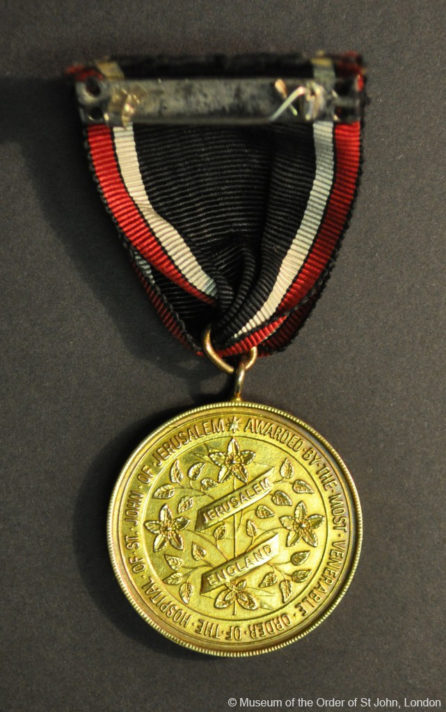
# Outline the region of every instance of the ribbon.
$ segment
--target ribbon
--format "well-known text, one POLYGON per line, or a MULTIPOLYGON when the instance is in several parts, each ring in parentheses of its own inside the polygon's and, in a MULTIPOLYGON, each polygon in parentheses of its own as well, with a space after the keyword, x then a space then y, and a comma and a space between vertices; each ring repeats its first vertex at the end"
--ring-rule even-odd
MULTIPOLYGON (((350 123, 329 120, 245 126, 178 126, 135 124, 111 127, 103 123, 85 126, 86 144, 92 171, 103 201, 120 234, 140 281, 167 329, 184 344, 201 354, 201 333, 211 323, 213 345, 222 357, 244 354, 255 345, 263 356, 287 347, 308 317, 327 282, 349 220, 358 187, 361 163, 361 118, 350 123)), ((350 53, 313 60, 256 57, 258 72, 273 63, 278 75, 285 63, 292 64, 299 77, 347 77, 358 94, 364 91, 363 69, 359 55, 350 53)), ((175 71, 163 58, 156 60, 114 60, 122 76, 130 79, 175 71)), ((100 63, 93 67, 74 67, 70 71, 78 82, 90 76, 102 77, 100 63)), ((205 64, 211 75, 218 63, 229 73, 234 64, 219 57, 205 64)), ((182 63, 181 72, 194 71, 193 62, 182 63)), ((253 71, 252 57, 242 69, 245 74, 253 71)))

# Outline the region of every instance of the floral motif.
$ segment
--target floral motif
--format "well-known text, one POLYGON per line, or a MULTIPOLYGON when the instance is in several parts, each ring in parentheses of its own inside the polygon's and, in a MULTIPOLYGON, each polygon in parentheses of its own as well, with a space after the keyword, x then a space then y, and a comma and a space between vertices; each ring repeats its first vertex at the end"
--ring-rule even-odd
POLYGON ((223 482, 227 479, 232 476, 244 483, 248 481, 248 471, 246 467, 255 457, 255 453, 250 450, 241 450, 236 438, 231 438, 228 445, 226 452, 216 451, 210 452, 209 456, 213 463, 219 466, 220 470, 218 474, 218 482, 223 482))
POLYGON ((221 609, 229 607, 233 603, 237 603, 243 608, 249 610, 257 610, 258 604, 254 597, 250 593, 246 591, 246 579, 243 579, 236 582, 228 582, 216 598, 214 604, 215 607, 221 609))
POLYGON ((316 548, 318 540, 314 530, 320 526, 324 518, 323 516, 318 514, 308 515, 307 508, 302 500, 297 505, 294 512, 294 516, 281 516, 280 519, 281 524, 288 532, 286 543, 287 546, 292 546, 301 539, 309 545, 316 548))
POLYGON ((189 524, 190 520, 185 517, 178 517, 174 518, 168 505, 167 504, 160 508, 159 520, 148 520, 144 522, 144 527, 150 532, 156 535, 153 544, 153 549, 155 553, 164 548, 168 542, 176 549, 183 550, 184 546, 184 541, 182 535, 178 532, 183 529, 189 524))
MULTIPOLYGON (((221 566, 238 556, 249 540, 249 547, 255 547, 263 536, 279 529, 284 533, 289 554, 265 563, 266 567, 251 578, 251 573, 246 573, 244 577, 222 583, 212 594, 214 607, 225 615, 230 611, 234 616, 244 611, 273 610, 275 601, 286 603, 307 584, 313 569, 300 567, 311 555, 311 548, 318 545, 317 529, 326 519, 320 514, 309 514, 313 508, 300 501, 296 506, 292 491, 303 496, 305 500, 314 492, 306 481, 298 479, 293 462, 287 458, 280 460, 262 475, 276 474, 273 484, 280 483, 278 487, 265 492, 265 503, 253 502, 232 516, 232 522, 217 520, 207 532, 193 531, 191 515, 203 497, 213 501, 220 496, 219 483, 231 483, 230 489, 240 488, 239 482, 245 484, 251 479, 250 462, 257 461, 259 470, 268 463, 262 462, 261 454, 249 449, 244 449, 244 438, 234 434, 239 426, 236 417, 227 436, 212 449, 201 447, 199 460, 185 463, 177 458, 166 470, 164 484, 155 488, 153 505, 158 500, 157 519, 144 521, 144 528, 153 535, 152 546, 155 553, 159 552, 164 583, 175 588, 175 594, 186 606, 200 594, 200 576, 215 565, 221 566), (301 546, 294 547, 303 551, 295 551, 293 546, 300 541, 301 546)), ((224 495, 230 487, 224 487, 224 495)))

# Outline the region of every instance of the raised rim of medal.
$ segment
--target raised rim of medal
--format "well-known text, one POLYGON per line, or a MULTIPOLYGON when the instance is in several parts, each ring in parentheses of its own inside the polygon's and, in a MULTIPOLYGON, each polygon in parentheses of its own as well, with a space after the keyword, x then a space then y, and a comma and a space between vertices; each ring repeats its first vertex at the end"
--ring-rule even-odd
POLYGON ((107 521, 107 542, 113 570, 123 592, 130 603, 143 619, 157 631, 170 640, 196 652, 223 657, 248 657, 278 650, 304 637, 320 625, 333 611, 343 598, 352 580, 358 565, 362 545, 363 523, 360 501, 353 478, 340 455, 326 439, 310 425, 287 412, 274 407, 250 401, 220 401, 185 411, 169 420, 153 431, 135 448, 122 469, 113 491, 109 507, 107 521), (114 525, 119 509, 122 488, 131 469, 149 442, 157 439, 163 431, 172 427, 180 421, 207 411, 217 410, 223 407, 237 409, 261 409, 268 413, 282 417, 301 427, 320 442, 339 466, 345 480, 354 505, 354 519, 352 533, 352 553, 349 567, 336 595, 322 614, 303 629, 297 632, 292 627, 286 639, 270 645, 265 641, 260 640, 256 646, 229 648, 238 644, 233 642, 223 647, 213 647, 211 642, 201 645, 196 642, 196 638, 186 633, 181 638, 180 631, 161 618, 155 620, 155 611, 152 611, 153 617, 147 614, 136 601, 124 578, 125 569, 123 565, 119 544, 114 541, 114 525))

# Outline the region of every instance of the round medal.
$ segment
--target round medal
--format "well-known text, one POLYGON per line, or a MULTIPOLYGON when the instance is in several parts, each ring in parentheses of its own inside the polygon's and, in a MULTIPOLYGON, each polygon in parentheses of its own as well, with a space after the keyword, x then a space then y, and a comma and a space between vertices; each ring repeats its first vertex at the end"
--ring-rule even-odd
POLYGON ((312 630, 333 610, 347 589, 358 562, 362 535, 361 510, 354 483, 339 454, 312 428, 289 414, 267 406, 237 400, 193 409, 168 422, 145 439, 128 460, 115 487, 109 510, 108 539, 113 566, 124 593, 141 616, 161 633, 180 644, 201 652, 225 656, 247 656, 270 651, 295 641, 312 630))
POLYGON ((329 444, 308 425, 274 408, 241 402, 245 374, 258 358, 284 349, 295 337, 318 300, 330 274, 350 216, 359 181, 361 161, 361 121, 366 100, 364 65, 356 52, 331 55, 319 52, 312 60, 300 54, 178 58, 153 57, 117 58, 72 67, 67 71, 74 78, 90 164, 97 185, 140 280, 164 324, 178 340, 234 377, 233 400, 188 411, 151 434, 135 451, 124 468, 112 497, 107 537, 114 569, 126 596, 143 618, 167 637, 197 651, 230 656, 251 655, 276 649, 308 633, 330 613, 345 592, 357 564, 361 539, 361 515, 356 491, 345 465, 329 444))

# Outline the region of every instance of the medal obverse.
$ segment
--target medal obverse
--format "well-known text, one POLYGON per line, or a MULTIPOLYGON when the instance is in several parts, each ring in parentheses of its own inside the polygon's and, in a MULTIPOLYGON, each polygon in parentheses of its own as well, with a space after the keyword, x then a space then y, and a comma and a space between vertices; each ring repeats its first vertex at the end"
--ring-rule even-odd
POLYGON ((282 647, 307 634, 327 617, 343 596, 354 573, 359 556, 362 533, 361 509, 353 481, 340 456, 314 429, 287 413, 259 404, 231 401, 198 408, 181 414, 148 436, 136 449, 121 472, 111 500, 108 523, 108 541, 113 567, 124 593, 141 616, 166 637, 196 651, 224 656, 250 656, 282 647))

